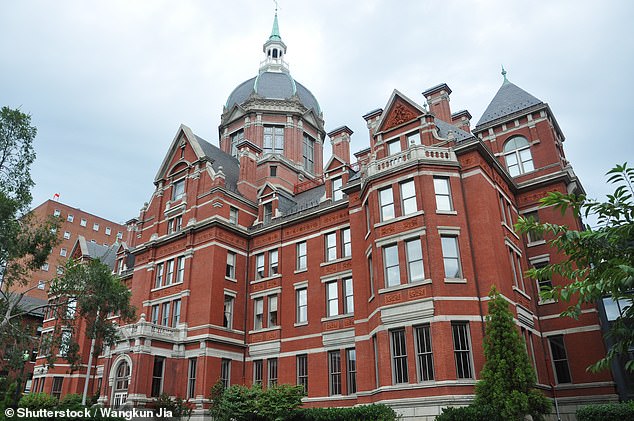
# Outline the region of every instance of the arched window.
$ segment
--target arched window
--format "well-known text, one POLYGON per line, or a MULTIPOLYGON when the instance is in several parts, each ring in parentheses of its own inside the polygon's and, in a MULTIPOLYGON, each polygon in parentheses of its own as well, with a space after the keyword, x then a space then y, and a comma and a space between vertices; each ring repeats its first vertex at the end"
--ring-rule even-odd
POLYGON ((504 146, 503 150, 507 168, 511 176, 514 177, 534 170, 534 166, 530 149, 530 145, 527 139, 521 136, 516 136, 507 141, 504 146))
POLYGON ((113 404, 114 408, 118 408, 122 406, 126 402, 128 393, 128 389, 130 378, 131 371, 128 362, 124 360, 117 367, 116 371, 116 375, 114 385, 114 389, 113 404))

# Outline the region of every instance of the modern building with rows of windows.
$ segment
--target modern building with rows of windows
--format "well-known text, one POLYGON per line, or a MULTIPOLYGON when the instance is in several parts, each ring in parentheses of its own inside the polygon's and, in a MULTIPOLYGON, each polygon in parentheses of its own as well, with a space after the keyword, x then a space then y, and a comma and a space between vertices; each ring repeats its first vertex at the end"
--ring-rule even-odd
MULTIPOLYGON (((154 179, 155 192, 136 218, 128 222, 128 233, 111 265, 130 287, 139 318, 130 324, 120 323, 121 339, 116 346, 104 348, 93 369, 88 390, 107 405, 146 405, 163 392, 190 400, 201 415, 208 406, 213 384, 300 384, 306 389, 305 405, 332 407, 384 402, 411 419, 432 419, 444 406, 469 404, 483 363, 483 338, 488 292, 493 284, 508 300, 544 394, 557 399, 561 412, 573 412, 578 404, 617 399, 611 373, 590 374, 584 369, 605 354, 596 308, 585 306, 578 321, 558 317, 566 304, 540 300, 538 291, 567 281, 558 278, 538 283, 523 276, 526 269, 562 259, 539 235, 519 236, 512 227, 520 215, 579 228, 579 220, 537 204, 548 191, 579 192, 583 190, 563 152, 564 137, 549 106, 506 79, 473 130, 469 111, 450 112, 450 88, 444 83, 425 90, 422 106, 395 90, 383 108, 364 114, 369 132, 369 147, 355 153, 356 162, 351 161, 349 128, 345 126, 325 132, 322 110, 313 94, 290 75, 276 17, 257 76, 238 85, 226 101, 221 118, 218 147, 197 136, 186 125, 179 128, 154 179), (323 163, 323 147, 327 135, 332 149, 331 159, 323 163)), ((84 371, 48 373, 43 364, 35 373, 36 390, 82 393, 84 371)))

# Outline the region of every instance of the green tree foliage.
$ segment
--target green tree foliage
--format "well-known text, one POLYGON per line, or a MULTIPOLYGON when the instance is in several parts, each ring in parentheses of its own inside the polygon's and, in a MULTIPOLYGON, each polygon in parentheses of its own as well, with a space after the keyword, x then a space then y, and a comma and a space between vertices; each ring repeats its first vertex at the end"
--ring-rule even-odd
MULTIPOLYGON (((589 199, 583 195, 567 194, 553 191, 541 200, 541 206, 558 208, 562 214, 571 209, 575 217, 594 216, 599 224, 596 228, 587 227, 582 231, 573 230, 566 226, 548 223, 538 223, 531 219, 520 218, 515 228, 521 232, 547 233, 548 243, 566 257, 562 262, 550 264, 543 268, 529 270, 528 275, 534 279, 545 280, 557 275, 569 281, 566 285, 556 285, 550 290, 540 292, 543 298, 561 300, 571 303, 562 316, 578 317, 583 304, 593 303, 607 296, 626 304, 626 309, 612 325, 608 334, 614 342, 605 357, 588 368, 594 372, 609 368, 611 361, 619 355, 627 355, 628 349, 634 348, 634 308, 631 304, 634 297, 634 203, 634 169, 625 164, 614 167, 607 173, 608 182, 615 185, 615 192, 607 196, 607 201, 603 202, 589 199)), ((626 364, 627 371, 634 371, 634 360, 629 360, 626 364)))
MULTIPOLYGON (((51 283, 50 294, 58 298, 58 304, 56 308, 57 323, 52 345, 65 347, 67 361, 72 364, 79 362, 80 350, 79 346, 75 340, 78 327, 81 325, 75 321, 81 320, 85 323, 83 327, 88 337, 106 345, 113 345, 118 338, 118 326, 108 318, 113 315, 119 315, 119 322, 129 322, 135 317, 135 309, 130 303, 131 292, 126 286, 107 266, 97 259, 93 259, 82 262, 70 259, 64 269, 64 273, 51 283), (70 338, 63 344, 62 340, 64 331, 70 332, 70 338)), ((96 347, 95 352, 100 348, 96 347)))
POLYGON ((532 415, 534 420, 540 420, 550 409, 550 403, 544 395, 535 389, 536 382, 534 369, 529 360, 524 341, 520 336, 513 320, 513 315, 509 309, 507 302, 493 286, 489 294, 488 313, 486 320, 486 333, 484 339, 484 349, 485 363, 480 375, 480 380, 476 385, 476 394, 475 405, 489 406, 503 420, 517 420, 528 414, 532 415))
POLYGON ((26 287, 33 271, 37 270, 45 263, 52 248, 58 241, 57 235, 58 219, 52 217, 39 221, 31 214, 24 214, 32 202, 30 191, 34 183, 30 175, 30 166, 35 158, 33 143, 37 129, 31 125, 30 116, 19 111, 4 107, 0 111, 0 308, 0 347, 3 358, 12 369, 19 369, 24 363, 22 356, 25 350, 31 350, 35 327, 24 322, 24 315, 42 308, 26 305, 23 300, 24 294, 29 291, 26 287))
POLYGON ((304 391, 302 386, 280 385, 263 389, 258 385, 250 387, 235 385, 225 389, 219 381, 212 389, 212 401, 211 414, 215 421, 228 421, 232 420, 239 421, 255 420, 264 421, 287 420, 290 416, 301 404, 304 391))
POLYGON ((598 404, 585 406, 576 410, 577 420, 580 421, 622 421, 634 419, 634 401, 625 402, 608 404, 598 404))

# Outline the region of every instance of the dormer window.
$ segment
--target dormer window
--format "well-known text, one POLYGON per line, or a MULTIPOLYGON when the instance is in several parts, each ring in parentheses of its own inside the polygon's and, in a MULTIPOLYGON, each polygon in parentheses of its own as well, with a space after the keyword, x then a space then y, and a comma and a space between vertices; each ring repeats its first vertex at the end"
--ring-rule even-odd
POLYGON ((339 177, 332 179, 333 201, 337 201, 343 199, 342 182, 342 178, 340 177, 339 177))
POLYGON ((183 197, 183 196, 185 192, 185 178, 184 178, 177 181, 173 182, 172 191, 172 201, 178 200, 183 197))
POLYGON ((534 170, 534 166, 530 149, 530 145, 527 139, 521 136, 516 136, 506 142, 503 149, 506 165, 510 175, 515 177, 534 170))
POLYGON ((263 147, 264 153, 275 154, 283 154, 284 150, 284 128, 276 126, 264 126, 264 138, 263 147))
POLYGON ((265 223, 270 222, 272 217, 273 213, 272 203, 268 203, 264 204, 263 209, 263 219, 265 223))
POLYGON ((244 141, 244 131, 242 130, 238 130, 240 131, 234 132, 231 136, 231 150, 230 152, 232 156, 237 157, 237 146, 243 139, 244 141))

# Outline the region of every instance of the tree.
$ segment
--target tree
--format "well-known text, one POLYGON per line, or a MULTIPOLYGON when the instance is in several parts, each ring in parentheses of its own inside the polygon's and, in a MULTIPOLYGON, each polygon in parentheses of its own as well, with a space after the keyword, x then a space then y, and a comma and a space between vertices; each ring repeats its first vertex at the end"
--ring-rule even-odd
MULTIPOLYGON (((81 261, 70 259, 65 266, 63 274, 54 280, 50 287, 49 296, 54 297, 57 322, 50 344, 63 349, 64 357, 74 370, 80 362, 81 352, 80 345, 77 341, 79 330, 85 332, 91 343, 84 393, 85 400, 92 359, 99 353, 99 344, 110 346, 115 344, 119 338, 118 325, 111 320, 111 316, 117 315, 120 322, 130 322, 135 316, 135 309, 130 303, 131 292, 123 282, 103 263, 98 258, 81 261)), ((53 363, 55 358, 52 352, 48 360, 53 363)))
POLYGON ((488 406, 503 420, 517 420, 529 413, 535 420, 539 420, 550 411, 550 403, 546 397, 535 388, 536 379, 533 367, 529 361, 525 343, 520 336, 513 320, 513 315, 509 309, 507 301, 501 296, 493 286, 489 294, 488 311, 484 341, 484 355, 486 360, 480 375, 480 380, 476 385, 476 392, 475 405, 488 406))
POLYGON ((23 297, 29 291, 25 287, 33 271, 38 269, 45 263, 52 248, 58 242, 56 230, 60 222, 52 217, 39 222, 32 214, 25 214, 31 202, 30 190, 34 184, 30 174, 30 166, 35 158, 33 143, 37 129, 31 125, 30 116, 19 111, 4 107, 0 111, 0 344, 4 360, 9 362, 10 367, 16 369, 24 365, 23 352, 32 348, 34 326, 25 323, 25 316, 44 306, 30 307, 24 304, 23 297))
MULTIPOLYGON (((550 290, 540 292, 543 298, 561 300, 572 303, 561 316, 578 317, 584 304, 593 303, 606 297, 625 305, 620 315, 612 324, 607 335, 615 342, 604 357, 588 368, 593 372, 609 368, 611 361, 621 355, 627 355, 634 345, 634 307, 632 303, 634 296, 634 205, 633 201, 634 169, 625 164, 616 166, 607 173, 609 183, 616 185, 614 193, 607 196, 607 201, 600 202, 581 195, 552 192, 541 200, 541 207, 551 206, 563 213, 570 209, 576 218, 594 216, 598 224, 595 229, 587 226, 581 232, 565 226, 547 223, 539 223, 531 219, 520 218, 515 228, 521 232, 548 233, 552 238, 547 242, 566 257, 563 261, 527 271, 529 277, 540 280, 552 279, 554 274, 570 281, 564 285, 556 285, 550 290)), ((630 359, 625 365, 627 371, 634 371, 634 360, 630 359)))

